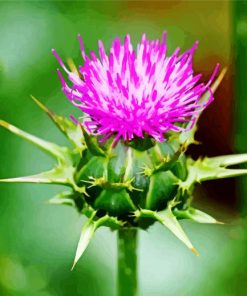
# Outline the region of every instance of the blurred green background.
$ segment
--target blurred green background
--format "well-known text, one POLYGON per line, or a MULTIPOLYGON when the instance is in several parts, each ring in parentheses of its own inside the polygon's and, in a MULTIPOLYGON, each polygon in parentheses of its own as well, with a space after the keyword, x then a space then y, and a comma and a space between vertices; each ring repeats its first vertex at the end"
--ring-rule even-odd
MULTIPOLYGON (((78 65, 81 61, 76 35, 81 32, 87 51, 97 49, 97 40, 102 39, 108 49, 112 39, 130 32, 134 45, 138 42, 142 33, 146 32, 149 38, 159 38, 164 30, 168 32, 168 43, 170 52, 178 45, 184 50, 191 46, 196 39, 201 42, 194 60, 195 70, 203 72, 206 80, 217 62, 228 67, 228 72, 216 95, 216 100, 201 117, 198 138, 203 144, 190 150, 193 155, 211 155, 247 151, 246 99, 245 101, 247 54, 246 41, 247 31, 246 2, 212 1, 177 1, 142 2, 124 1, 107 2, 101 1, 66 1, 0 2, 0 117, 28 131, 51 141, 66 143, 52 124, 30 99, 32 93, 56 112, 67 116, 76 112, 62 93, 56 70, 58 65, 50 51, 54 47, 63 59, 71 57, 78 65)), ((100 229, 74 271, 70 271, 83 220, 78 214, 68 207, 57 207, 46 204, 49 198, 60 190, 59 186, 38 185, 0 185, 0 295, 50 296, 93 295, 108 296, 115 295, 116 279, 116 234, 106 229, 100 229)), ((247 230, 244 215, 247 209, 245 201, 246 179, 242 178, 239 184, 234 180, 212 182, 198 188, 195 200, 197 207, 228 223, 224 226, 197 225, 186 221, 182 224, 202 256, 198 258, 192 254, 171 234, 158 225, 153 226, 149 231, 140 233, 139 250, 140 295, 195 296, 215 295, 220 296, 247 295, 247 230)), ((51 159, 20 139, 0 129, 0 178, 27 175, 49 169, 53 163, 51 159)))

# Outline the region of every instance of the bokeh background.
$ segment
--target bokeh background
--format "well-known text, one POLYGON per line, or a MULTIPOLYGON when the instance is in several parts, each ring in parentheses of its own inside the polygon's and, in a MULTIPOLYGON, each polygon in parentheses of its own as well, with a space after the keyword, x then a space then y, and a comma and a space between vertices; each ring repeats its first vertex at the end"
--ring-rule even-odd
MULTIPOLYGON (((81 32, 87 50, 97 50, 97 39, 103 40, 107 49, 116 35, 122 38, 129 32, 135 45, 142 35, 145 31, 149 38, 159 38, 164 30, 168 32, 168 43, 170 52, 179 45, 183 51, 192 45, 196 39, 201 43, 194 59, 195 71, 204 73, 204 80, 208 79, 216 63, 220 63, 222 68, 228 66, 228 72, 216 94, 216 100, 202 115, 197 137, 203 144, 190 149, 192 155, 218 155, 235 152, 247 152, 247 100, 246 96, 247 42, 247 6, 245 1, 175 1, 115 1, 110 2, 98 1, 55 2, 41 1, 0 1, 0 117, 30 132, 49 140, 64 144, 65 140, 32 101, 29 94, 34 95, 56 112, 67 116, 76 112, 61 92, 60 83, 56 73, 57 63, 51 53, 51 48, 55 48, 63 58, 71 57, 77 65, 81 60, 76 35, 81 32)), ((114 296, 116 286, 116 234, 106 229, 100 229, 74 271, 70 270, 79 236, 84 219, 70 208, 47 205, 47 200, 61 189, 57 186, 40 185, 0 184, 0 295, 33 296, 61 296, 82 295, 114 296)), ((247 232, 245 215, 247 211, 247 182, 245 177, 237 180, 216 181, 198 187, 194 203, 201 209, 224 221, 227 225, 196 225, 191 222, 183 222, 183 226, 201 255, 198 259, 192 254, 171 234, 158 225, 153 226, 149 231, 140 233, 139 248, 140 295, 195 296, 236 296, 247 295, 247 232)), ((0 178, 27 175, 49 169, 53 163, 51 159, 20 139, 0 129, 0 178)))

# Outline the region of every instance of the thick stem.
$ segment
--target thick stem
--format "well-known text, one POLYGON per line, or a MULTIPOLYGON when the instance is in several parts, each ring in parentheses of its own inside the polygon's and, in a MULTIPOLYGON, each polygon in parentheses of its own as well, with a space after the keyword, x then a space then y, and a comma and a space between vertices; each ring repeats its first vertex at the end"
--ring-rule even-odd
POLYGON ((118 296, 138 296, 137 287, 137 282, 138 278, 137 271, 137 229, 133 228, 123 228, 118 231, 118 296))

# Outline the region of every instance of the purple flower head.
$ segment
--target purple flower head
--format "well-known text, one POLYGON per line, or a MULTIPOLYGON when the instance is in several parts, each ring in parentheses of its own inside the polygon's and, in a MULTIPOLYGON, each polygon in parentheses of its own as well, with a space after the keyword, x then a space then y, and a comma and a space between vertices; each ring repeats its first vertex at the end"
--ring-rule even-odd
POLYGON ((83 124, 91 134, 103 135, 102 141, 114 134, 116 142, 120 139, 131 140, 135 137, 143 138, 146 133, 158 141, 163 141, 165 133, 169 131, 181 132, 191 128, 200 114, 213 100, 213 95, 210 86, 218 70, 217 64, 208 83, 198 83, 202 75, 200 74, 194 75, 192 67, 192 57, 198 45, 198 41, 188 50, 180 55, 178 47, 171 56, 167 56, 166 33, 162 33, 162 40, 148 40, 144 33, 136 51, 132 46, 129 34, 125 38, 122 45, 118 37, 113 42, 108 55, 106 54, 103 43, 99 40, 99 58, 94 52, 90 52, 90 56, 86 55, 81 36, 79 35, 80 48, 84 63, 79 69, 79 73, 70 72, 65 66, 61 59, 53 49, 53 53, 62 67, 66 72, 71 83, 71 87, 66 83, 60 71, 58 70, 64 93, 75 105, 85 113, 83 124), (211 92, 207 102, 200 102, 201 97, 207 91, 211 92))

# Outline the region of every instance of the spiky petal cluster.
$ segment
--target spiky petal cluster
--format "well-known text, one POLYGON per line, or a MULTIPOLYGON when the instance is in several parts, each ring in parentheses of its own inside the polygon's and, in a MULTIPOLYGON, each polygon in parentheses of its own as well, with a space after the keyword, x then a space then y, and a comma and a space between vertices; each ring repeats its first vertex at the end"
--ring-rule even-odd
POLYGON ((108 56, 105 52, 103 43, 99 40, 99 58, 91 51, 91 57, 86 55, 81 36, 79 36, 81 53, 84 60, 84 65, 79 67, 79 73, 73 73, 68 70, 60 58, 54 50, 52 51, 67 74, 73 86, 69 87, 58 70, 62 83, 64 93, 78 108, 88 115, 84 120, 84 124, 90 133, 98 135, 104 135, 104 139, 114 134, 117 140, 121 138, 125 140, 131 140, 135 136, 142 138, 146 133, 159 141, 164 141, 164 134, 168 131, 183 131, 192 127, 195 120, 204 108, 208 106, 213 99, 212 92, 206 102, 200 102, 201 95, 207 91, 217 71, 217 65, 208 83, 198 83, 202 74, 194 75, 192 65, 192 58, 198 42, 194 44, 192 48, 180 55, 178 47, 171 56, 167 56, 166 33, 163 33, 162 40, 147 40, 144 33, 135 52, 131 43, 129 34, 125 37, 123 45, 117 37, 113 42, 108 56))

